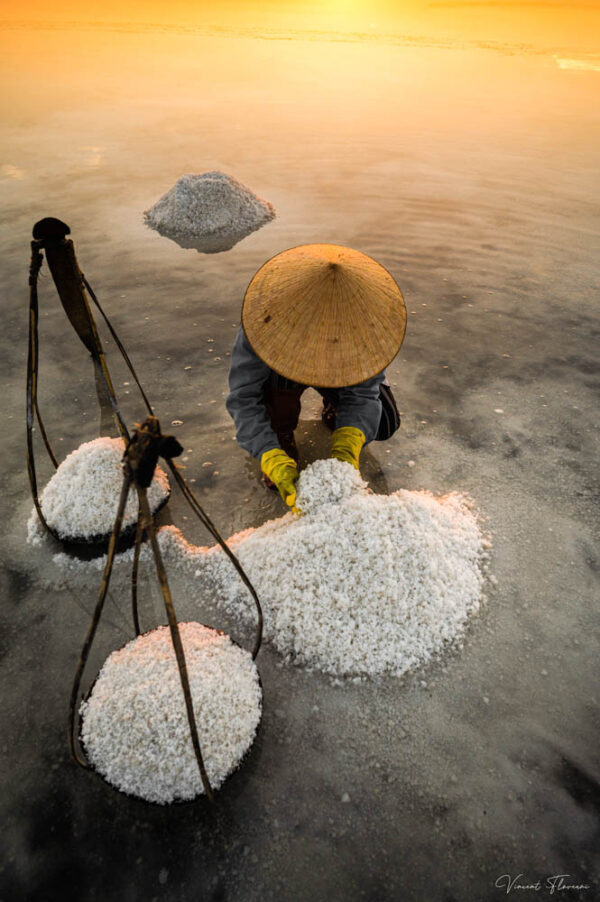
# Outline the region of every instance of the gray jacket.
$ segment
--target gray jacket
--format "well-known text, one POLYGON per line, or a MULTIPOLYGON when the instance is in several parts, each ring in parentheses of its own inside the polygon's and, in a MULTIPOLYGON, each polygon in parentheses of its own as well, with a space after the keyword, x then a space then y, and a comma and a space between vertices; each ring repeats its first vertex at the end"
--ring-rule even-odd
MULTIPOLYGON (((246 451, 259 460, 264 452, 279 447, 277 435, 272 429, 265 399, 265 388, 273 372, 253 351, 241 326, 232 349, 229 377, 229 394, 226 401, 226 406, 235 423, 237 441, 246 451)), ((385 371, 370 379, 350 387, 324 390, 314 386, 317 391, 327 391, 329 395, 335 396, 337 427, 350 426, 360 429, 365 434, 366 443, 372 441, 377 433, 382 409, 379 388, 385 377, 385 371)))

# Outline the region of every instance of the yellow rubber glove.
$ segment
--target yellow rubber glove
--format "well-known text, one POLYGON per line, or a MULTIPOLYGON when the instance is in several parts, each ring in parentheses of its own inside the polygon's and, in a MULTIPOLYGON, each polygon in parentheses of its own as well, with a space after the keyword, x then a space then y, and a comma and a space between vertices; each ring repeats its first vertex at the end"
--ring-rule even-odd
POLYGON ((293 512, 297 512, 295 507, 296 491, 295 483, 299 475, 296 462, 280 448, 276 448, 261 454, 261 470, 276 486, 284 502, 291 508, 293 512))
POLYGON ((331 453, 331 457, 343 461, 351 463, 358 471, 359 468, 359 459, 362 448, 365 442, 365 435, 360 429, 353 427, 341 427, 334 430, 332 436, 331 453))

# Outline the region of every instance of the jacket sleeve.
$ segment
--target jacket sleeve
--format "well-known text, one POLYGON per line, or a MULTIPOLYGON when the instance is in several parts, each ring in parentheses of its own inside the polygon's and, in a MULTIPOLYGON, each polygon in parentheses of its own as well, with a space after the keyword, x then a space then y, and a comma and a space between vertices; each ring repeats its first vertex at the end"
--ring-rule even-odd
POLYGON ((264 397, 265 387, 271 375, 271 370, 253 351, 241 327, 240 327, 232 350, 229 377, 229 394, 226 400, 226 407, 235 424, 237 442, 254 457, 260 460, 261 455, 266 451, 279 447, 279 442, 272 428, 264 397))
POLYGON ((372 442, 377 433, 382 411, 382 404, 380 398, 380 385, 385 379, 385 371, 372 378, 356 385, 339 389, 336 417, 336 428, 352 426, 361 430, 365 436, 366 443, 372 442))

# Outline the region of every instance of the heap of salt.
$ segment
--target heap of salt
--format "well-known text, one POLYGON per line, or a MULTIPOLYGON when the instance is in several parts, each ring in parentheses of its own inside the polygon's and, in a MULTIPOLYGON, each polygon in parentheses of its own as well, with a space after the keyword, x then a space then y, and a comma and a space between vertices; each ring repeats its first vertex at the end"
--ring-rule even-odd
MULTIPOLYGON (((334 460, 317 461, 300 474, 296 503, 303 516, 289 514, 227 540, 257 590, 263 608, 266 636, 289 661, 337 675, 401 674, 422 664, 463 634, 468 619, 480 607, 489 542, 481 531, 477 515, 467 499, 455 492, 438 499, 426 491, 399 491, 386 496, 371 493, 352 465, 334 460)), ((194 561, 196 577, 210 587, 218 603, 231 613, 245 619, 250 614, 245 587, 220 549, 194 549, 187 545, 187 557, 194 561)), ((171 542, 177 545, 177 536, 171 532, 171 542)))
POLYGON ((213 171, 200 174, 186 174, 144 214, 146 223, 160 233, 176 240, 186 239, 198 242, 212 239, 232 244, 271 221, 276 216, 273 205, 259 197, 237 180, 219 171, 213 171))

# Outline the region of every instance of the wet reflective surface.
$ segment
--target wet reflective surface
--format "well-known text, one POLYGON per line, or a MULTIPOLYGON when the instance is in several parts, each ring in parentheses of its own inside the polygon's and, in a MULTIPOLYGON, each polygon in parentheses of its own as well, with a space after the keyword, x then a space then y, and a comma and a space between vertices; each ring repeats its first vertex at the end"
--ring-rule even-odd
MULTIPOLYGON (((2 639, 4 788, 3 898, 77 899, 258 899, 487 900, 507 896, 496 880, 506 873, 530 883, 562 873, 591 889, 563 891, 562 898, 592 899, 598 892, 597 622, 598 272, 598 58, 592 9, 545 11, 480 20, 461 6, 422 20, 408 4, 403 22, 384 10, 374 21, 356 4, 342 35, 338 5, 317 19, 303 19, 298 7, 276 21, 245 6, 213 26, 209 17, 189 28, 174 14, 174 24, 3 25, 1 64, 11 84, 3 100, 2 217, 4 453, 2 484, 5 561, 2 639), (202 802, 163 810, 123 797, 70 762, 66 745, 67 699, 95 596, 80 586, 51 589, 43 582, 48 559, 24 543, 30 504, 24 459, 27 272, 31 226, 44 215, 69 223, 81 266, 133 359, 165 431, 173 431, 183 444, 187 479, 225 536, 283 513, 280 501, 260 485, 257 465, 237 447, 224 402, 229 359, 245 288, 260 264, 285 247, 308 242, 345 243, 373 256, 391 271, 405 294, 409 316, 406 343, 388 372, 404 417, 400 433, 388 444, 372 444, 363 455, 363 474, 378 492, 401 488, 469 492, 488 521, 494 544, 488 602, 459 651, 402 681, 334 685, 319 675, 284 667, 268 646, 258 659, 266 700, 262 729, 245 766, 225 784, 212 811, 202 802), (278 218, 225 252, 199 254, 145 228, 142 215, 182 174, 216 169, 232 175, 275 206, 278 218)), ((59 458, 99 433, 92 363, 68 324, 45 266, 40 286, 40 407, 59 458)), ((90 663, 89 680, 109 653, 131 636, 128 601, 115 590, 90 663)), ((327 454, 329 436, 318 420, 319 397, 307 392, 298 437, 303 461, 327 454)), ((132 380, 103 332, 111 370, 127 423, 144 415, 132 380)), ((174 574, 174 599, 180 619, 215 617, 210 601, 193 597, 193 585, 174 574)), ((209 539, 175 495, 168 515, 196 545, 209 539)), ((158 593, 146 571, 144 627, 163 621, 158 593)), ((50 475, 39 444, 41 480, 50 475)))

